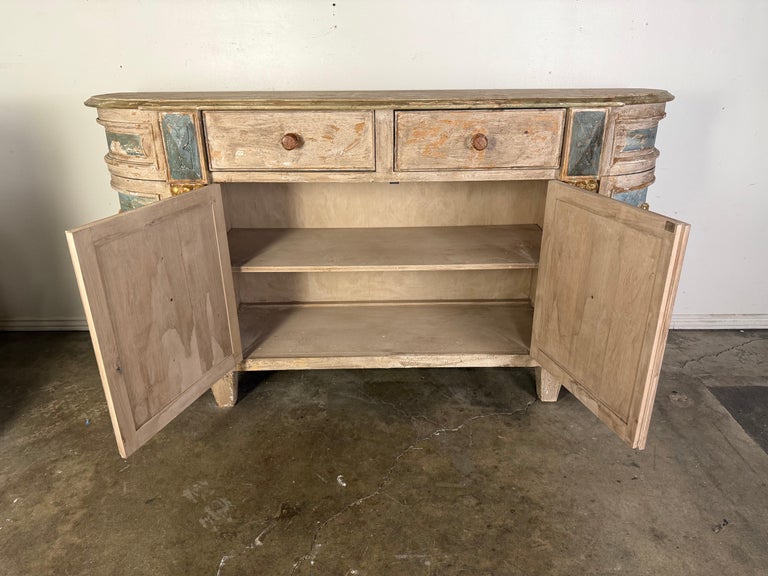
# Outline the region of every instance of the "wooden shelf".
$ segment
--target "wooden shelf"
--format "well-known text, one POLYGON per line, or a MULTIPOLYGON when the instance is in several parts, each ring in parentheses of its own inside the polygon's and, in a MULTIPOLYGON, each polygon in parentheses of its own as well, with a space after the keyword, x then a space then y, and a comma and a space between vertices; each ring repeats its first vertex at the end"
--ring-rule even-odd
POLYGON ((541 229, 536 225, 509 225, 505 226, 469 226, 382 228, 292 228, 270 229, 232 229, 229 233, 231 262, 235 272, 273 272, 449 270, 529 269, 538 267, 541 238, 541 229))
POLYGON ((535 365, 529 355, 533 309, 527 301, 452 302, 316 304, 284 305, 273 304, 241 305, 239 312, 240 329, 245 358, 239 369, 253 370, 353 368, 523 366, 535 365))

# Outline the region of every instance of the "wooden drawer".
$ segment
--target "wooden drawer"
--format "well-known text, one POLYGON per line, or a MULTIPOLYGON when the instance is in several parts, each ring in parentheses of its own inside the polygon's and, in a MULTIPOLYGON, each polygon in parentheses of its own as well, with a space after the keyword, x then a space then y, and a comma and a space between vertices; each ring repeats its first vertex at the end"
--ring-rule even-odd
POLYGON ((210 170, 277 171, 323 170, 336 171, 371 171, 375 169, 373 111, 222 111, 218 112, 204 112, 204 117, 210 166, 210 170))
POLYGON ((564 109, 538 110, 520 110, 424 111, 400 111, 395 113, 395 169, 401 171, 462 170, 508 169, 513 168, 554 168, 559 167, 565 114, 564 109))

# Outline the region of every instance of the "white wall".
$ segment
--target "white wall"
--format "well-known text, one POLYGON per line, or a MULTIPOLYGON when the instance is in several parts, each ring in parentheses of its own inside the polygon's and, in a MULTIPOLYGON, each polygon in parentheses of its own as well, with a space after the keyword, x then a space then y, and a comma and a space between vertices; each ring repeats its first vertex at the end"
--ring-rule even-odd
POLYGON ((144 90, 403 89, 534 87, 646 87, 667 89, 676 95, 661 126, 657 143, 662 152, 649 198, 652 209, 691 222, 693 229, 676 309, 676 325, 768 326, 768 183, 761 177, 766 155, 760 144, 768 130, 764 107, 768 100, 768 2, 758 0, 658 1, 619 0, 459 1, 228 1, 98 2, 5 0, 0 49, 0 327, 57 327, 82 325, 82 312, 62 230, 114 213, 118 207, 102 157, 106 149, 103 129, 95 123, 95 111, 82 106, 83 100, 95 93, 144 90))

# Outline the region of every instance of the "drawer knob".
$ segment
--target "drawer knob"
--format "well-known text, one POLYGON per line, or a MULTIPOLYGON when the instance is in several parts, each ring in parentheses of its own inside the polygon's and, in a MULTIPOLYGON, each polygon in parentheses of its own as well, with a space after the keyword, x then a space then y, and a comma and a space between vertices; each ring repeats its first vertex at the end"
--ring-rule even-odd
POLYGON ((487 136, 481 133, 476 133, 472 138, 471 143, 473 148, 478 151, 481 151, 486 149, 488 145, 488 141, 487 136))
POLYGON ((284 149, 288 151, 298 148, 304 143, 300 135, 295 133, 286 133, 281 139, 281 144, 284 149))

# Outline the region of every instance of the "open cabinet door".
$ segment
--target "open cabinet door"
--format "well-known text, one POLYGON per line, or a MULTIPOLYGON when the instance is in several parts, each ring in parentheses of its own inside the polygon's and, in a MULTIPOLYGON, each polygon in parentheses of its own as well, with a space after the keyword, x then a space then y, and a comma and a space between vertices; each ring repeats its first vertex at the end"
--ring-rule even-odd
POLYGON ((66 233, 120 453, 125 458, 146 442, 220 378, 234 368, 242 356, 226 230, 219 186, 211 186, 93 223, 66 233))
POLYGON ((673 305, 689 229, 689 225, 553 180, 548 186, 538 283, 535 302, 531 356, 633 448, 644 449, 673 305))

